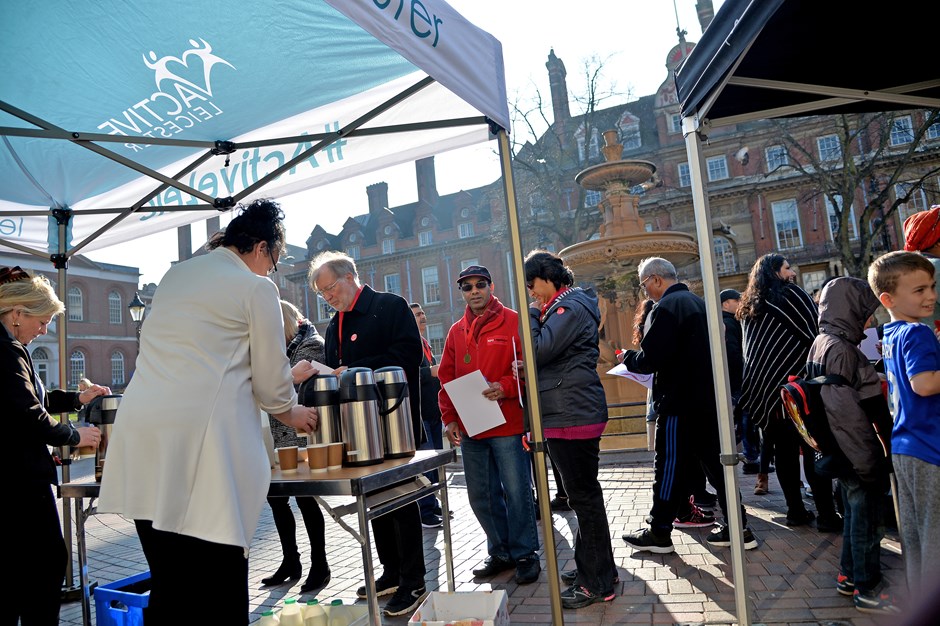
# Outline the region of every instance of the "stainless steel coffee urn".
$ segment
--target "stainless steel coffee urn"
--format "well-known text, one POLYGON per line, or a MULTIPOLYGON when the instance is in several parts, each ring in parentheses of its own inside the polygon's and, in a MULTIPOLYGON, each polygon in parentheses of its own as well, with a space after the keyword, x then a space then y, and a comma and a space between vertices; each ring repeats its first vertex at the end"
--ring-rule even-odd
POLYGON ((353 466, 361 466, 381 463, 384 459, 384 437, 378 405, 380 396, 371 369, 362 367, 352 367, 341 373, 339 395, 342 437, 345 444, 344 465, 353 466))
POLYGON ((322 374, 311 378, 301 384, 297 394, 302 405, 317 408, 319 416, 317 429, 308 435, 309 445, 342 442, 343 438, 340 414, 339 388, 337 375, 329 374, 322 374))
POLYGON ((99 428, 101 435, 100 442, 95 454, 95 481, 100 482, 101 480, 109 443, 118 408, 123 395, 105 395, 94 398, 89 404, 88 421, 99 428))
POLYGON ((381 397, 380 402, 380 413, 383 419, 385 452, 385 458, 398 458, 414 456, 416 448, 409 395, 408 382, 404 371, 401 367, 391 366, 378 369, 374 371, 374 377, 381 397))

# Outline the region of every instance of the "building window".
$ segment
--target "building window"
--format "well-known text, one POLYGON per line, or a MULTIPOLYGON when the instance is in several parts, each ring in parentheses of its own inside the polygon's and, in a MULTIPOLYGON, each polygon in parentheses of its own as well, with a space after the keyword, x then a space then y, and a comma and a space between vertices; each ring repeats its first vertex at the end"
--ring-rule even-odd
POLYGON ((602 198, 602 194, 600 191, 592 190, 586 190, 585 195, 584 204, 585 208, 589 208, 597 206, 600 204, 602 198))
POLYGON ((125 382, 125 378, 124 357, 122 353, 116 351, 111 354, 111 386, 123 386, 125 382))
POLYGON ((803 285, 803 289, 808 293, 812 295, 821 288, 826 279, 826 272, 822 270, 813 271, 800 273, 803 285))
POLYGON ((423 247, 432 245, 433 241, 432 235, 432 231, 428 230, 424 231, 419 231, 419 246, 423 247))
POLYGON ((543 194, 539 192, 530 193, 528 197, 530 209, 530 215, 533 216, 542 215, 547 213, 546 203, 543 194))
POLYGON ((461 271, 471 266, 475 265, 479 265, 479 261, 476 257, 471 259, 460 260, 460 267, 461 271))
POLYGON ((913 128, 911 115, 893 119, 890 137, 890 145, 893 146, 908 144, 913 141, 913 128))
POLYGON ((681 127, 682 119, 680 114, 674 113, 669 116, 669 134, 674 134, 681 133, 681 127))
POLYGON ((382 254, 393 254, 395 251, 395 240, 391 238, 384 238, 382 241, 382 254))
POLYGON ((346 254, 354 260, 359 260, 360 256, 360 246, 356 245, 351 245, 346 248, 346 254))
POLYGON ((624 113, 619 123, 620 139, 624 150, 630 150, 640 148, 642 144, 640 133, 640 129, 639 118, 629 113, 624 113))
POLYGON ((69 321, 81 321, 84 319, 83 312, 83 295, 81 289, 73 286, 68 289, 67 297, 68 315, 69 321))
POLYGON ((395 273, 391 274, 385 274, 384 279, 385 291, 393 294, 401 295, 401 282, 399 273, 395 273))
POLYGON ((713 236, 713 243, 715 251, 716 265, 718 274, 733 272, 737 270, 733 247, 730 241, 726 238, 722 236, 713 236))
POLYGON ((436 266, 422 268, 422 280, 424 300, 425 304, 440 303, 440 287, 438 275, 438 269, 436 266))
MULTIPOLYGON (((903 223, 910 215, 927 209, 928 205, 925 191, 920 187, 912 192, 910 197, 906 203, 899 205, 898 210, 899 220, 903 223)), ((910 191, 914 184, 907 182, 903 182, 895 185, 895 194, 897 199, 906 196, 910 191)))
POLYGON ((44 347, 37 347, 31 354, 32 361, 37 375, 45 387, 50 387, 49 370, 50 365, 49 360, 50 360, 49 353, 44 347))
POLYGON ((833 134, 817 138, 818 157, 820 161, 827 162, 841 160, 842 156, 842 150, 837 135, 833 134))
POLYGON ((432 353, 439 358, 443 351, 445 340, 445 334, 442 324, 427 324, 427 338, 431 346, 432 353))
MULTIPOLYGON (((825 197, 825 201, 831 241, 835 241, 836 235, 839 229, 839 222, 836 215, 836 206, 842 211, 845 211, 842 196, 836 194, 835 199, 836 205, 833 204, 828 196, 825 197)), ((849 240, 858 240, 857 223, 854 212, 854 206, 848 206, 849 216, 849 240)))
POLYGON ((578 148, 579 160, 583 162, 590 158, 598 157, 600 153, 599 148, 599 131, 595 128, 591 128, 591 138, 587 140, 583 123, 575 134, 578 148))
POLYGON ((715 181, 727 179, 729 176, 726 157, 723 155, 709 158, 706 161, 709 181, 715 181))
POLYGON ((940 122, 936 122, 927 128, 926 134, 926 138, 930 140, 936 139, 940 138, 940 122))
POLYGON ((109 320, 110 324, 122 324, 123 307, 121 295, 115 291, 111 291, 108 296, 109 320))
POLYGON ((317 320, 321 322, 329 321, 334 313, 334 309, 330 306, 322 296, 318 294, 316 297, 317 305, 317 320))
POLYGON ((691 179, 690 168, 688 162, 678 164, 678 169, 679 187, 687 187, 691 186, 691 179))
POLYGON ((788 153, 785 147, 780 145, 766 147, 765 152, 766 167, 768 172, 772 172, 778 168, 788 165, 788 153))
POLYGON ((473 222, 465 222, 458 225, 458 236, 460 239, 473 237, 474 233, 473 222))
POLYGON ((778 249, 790 249, 800 247, 802 242, 798 213, 798 209, 796 201, 791 199, 772 203, 771 207, 774 221, 778 249))
POLYGON ((85 375, 85 354, 79 350, 75 350, 70 357, 69 380, 69 387, 73 389, 77 388, 79 382, 85 375))

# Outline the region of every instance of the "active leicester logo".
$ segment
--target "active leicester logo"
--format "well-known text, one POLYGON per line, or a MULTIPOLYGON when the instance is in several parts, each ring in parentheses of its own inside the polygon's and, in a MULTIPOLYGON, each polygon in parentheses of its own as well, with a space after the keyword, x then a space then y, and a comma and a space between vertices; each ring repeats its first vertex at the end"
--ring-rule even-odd
MULTIPOLYGON (((169 55, 159 56, 152 50, 142 56, 143 64, 153 72, 156 91, 99 125, 99 129, 111 135, 140 136, 159 138, 167 138, 184 133, 187 129, 223 114, 225 110, 213 99, 212 76, 215 67, 225 66, 234 70, 235 66, 216 54, 206 39, 189 40, 190 47, 178 56, 169 55)), ((147 144, 125 143, 127 148, 136 152, 146 148, 147 144)))

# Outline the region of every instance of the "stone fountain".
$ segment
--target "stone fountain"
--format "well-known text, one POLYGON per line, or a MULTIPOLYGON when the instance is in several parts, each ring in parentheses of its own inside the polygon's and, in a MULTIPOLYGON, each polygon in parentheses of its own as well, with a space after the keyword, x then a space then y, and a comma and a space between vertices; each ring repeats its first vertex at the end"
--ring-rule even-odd
MULTIPOLYGON (((616 349, 634 347, 632 341, 634 312, 641 298, 636 267, 643 258, 662 255, 678 268, 698 260, 698 245, 690 234, 672 231, 647 231, 638 211, 639 197, 631 192, 638 186, 645 190, 659 185, 655 176, 656 166, 649 161, 621 159, 623 147, 617 140, 618 131, 610 130, 603 133, 605 144, 602 150, 606 161, 579 172, 574 180, 583 188, 603 192, 603 198, 599 205, 602 218, 598 238, 578 243, 561 250, 560 254, 574 273, 576 281, 593 283, 597 289, 602 318, 600 326, 600 357, 598 369, 607 394, 608 405, 633 402, 646 402, 646 390, 637 383, 605 373, 617 363, 616 349)), ((635 437, 610 444, 614 447, 645 447, 645 431, 640 445, 636 445, 642 439, 635 437)), ((632 415, 646 412, 642 406, 621 410, 621 414, 632 415)), ((607 434, 625 426, 621 421, 610 421, 607 434)))

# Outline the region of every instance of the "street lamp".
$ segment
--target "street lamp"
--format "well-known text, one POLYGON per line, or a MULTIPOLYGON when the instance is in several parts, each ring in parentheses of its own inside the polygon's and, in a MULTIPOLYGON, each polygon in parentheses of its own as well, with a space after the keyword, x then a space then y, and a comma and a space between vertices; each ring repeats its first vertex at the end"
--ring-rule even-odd
POLYGON ((136 334, 138 349, 139 350, 141 327, 146 306, 140 299, 139 292, 135 292, 134 298, 128 305, 128 309, 131 317, 136 326, 136 334))

